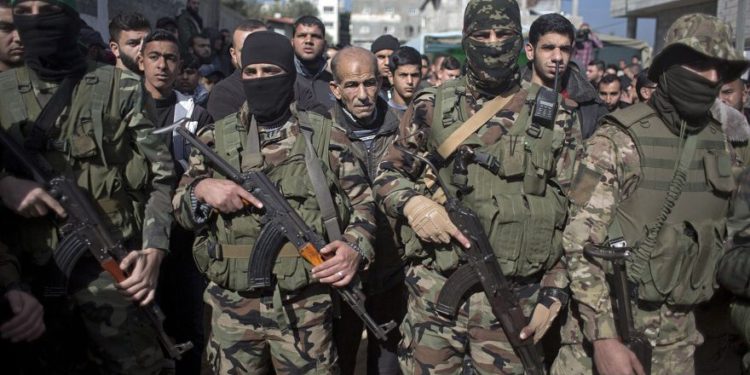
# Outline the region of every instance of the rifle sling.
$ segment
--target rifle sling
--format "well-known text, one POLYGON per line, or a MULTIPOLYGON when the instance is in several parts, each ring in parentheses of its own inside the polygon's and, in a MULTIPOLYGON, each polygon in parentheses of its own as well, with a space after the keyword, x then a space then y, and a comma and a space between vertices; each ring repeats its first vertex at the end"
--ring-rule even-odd
POLYGON ((39 115, 34 122, 30 132, 24 144, 25 149, 35 152, 40 152, 45 151, 50 131, 57 119, 62 113, 65 107, 69 105, 74 90, 78 83, 81 79, 83 75, 67 76, 44 107, 39 115))
POLYGON ((501 96, 497 96, 488 102, 478 111, 468 119, 436 149, 442 158, 447 159, 457 148, 464 141, 472 134, 480 128, 511 101, 515 93, 512 93, 505 97, 501 96))

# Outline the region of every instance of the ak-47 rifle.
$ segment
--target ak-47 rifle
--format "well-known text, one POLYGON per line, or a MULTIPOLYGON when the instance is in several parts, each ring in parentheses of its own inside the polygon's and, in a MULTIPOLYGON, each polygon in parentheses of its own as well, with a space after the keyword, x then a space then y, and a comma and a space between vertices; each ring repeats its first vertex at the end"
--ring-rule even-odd
MULTIPOLYGON (((283 244, 287 241, 295 246, 301 256, 315 267, 323 262, 319 250, 327 244, 324 238, 306 223, 289 204, 276 187, 262 171, 239 172, 183 126, 185 119, 167 127, 160 129, 154 133, 165 133, 175 131, 181 135, 204 156, 216 172, 239 185, 252 194, 263 203, 264 214, 262 218, 262 228, 249 260, 248 281, 252 288, 267 288, 273 284, 272 270, 283 244)), ((387 340, 387 333, 397 325, 392 321, 379 326, 366 311, 364 306, 365 298, 364 293, 350 284, 344 287, 334 288, 340 296, 352 309, 378 339, 383 341, 387 340)))
MULTIPOLYGON (((120 242, 114 240, 99 216, 90 199, 73 178, 56 172, 40 154, 28 152, 14 141, 8 133, 0 128, 0 144, 10 155, 31 177, 35 181, 44 187, 63 207, 67 215, 58 227, 63 239, 52 255, 59 269, 68 277, 82 255, 87 251, 91 253, 103 269, 109 273, 118 283, 126 279, 127 275, 120 269, 119 263, 129 253, 120 242)), ((157 304, 153 303, 139 307, 156 333, 161 345, 171 359, 180 359, 182 354, 194 346, 189 342, 175 345, 163 329, 164 316, 157 304)))
POLYGON ((613 267, 613 279, 612 286, 614 290, 615 302, 614 306, 616 318, 615 321, 618 333, 624 343, 636 356, 643 367, 647 375, 651 373, 652 347, 648 340, 642 332, 636 330, 631 305, 631 301, 630 290, 627 278, 626 259, 632 254, 629 247, 619 246, 599 246, 588 243, 584 247, 584 254, 591 257, 596 258, 603 259, 611 262, 613 267))
POLYGON ((471 290, 475 290, 477 285, 481 286, 490 304, 493 313, 500 323, 509 341, 523 364, 526 374, 537 375, 544 375, 544 365, 531 337, 524 340, 520 338, 521 329, 528 324, 517 296, 512 290, 510 283, 503 273, 497 261, 491 244, 476 213, 461 203, 459 199, 451 194, 437 172, 438 170, 429 159, 396 145, 404 152, 426 163, 435 173, 437 183, 443 190, 447 199, 444 206, 452 222, 470 242, 470 247, 462 253, 464 264, 457 268, 447 280, 439 294, 436 309, 442 315, 454 317, 465 295, 471 290))

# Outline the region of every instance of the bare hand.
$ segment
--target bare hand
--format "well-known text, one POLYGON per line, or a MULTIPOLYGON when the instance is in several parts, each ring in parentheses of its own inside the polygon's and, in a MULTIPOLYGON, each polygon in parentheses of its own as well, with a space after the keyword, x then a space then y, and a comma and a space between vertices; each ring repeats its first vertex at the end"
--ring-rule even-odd
POLYGON ((594 341, 594 361, 598 372, 602 375, 630 375, 634 374, 641 375, 645 375, 644 369, 633 352, 631 351, 617 339, 604 339, 594 341))
POLYGON ((349 245, 343 241, 337 240, 320 249, 321 254, 326 261, 312 269, 312 276, 320 281, 321 283, 330 284, 337 287, 342 287, 348 285, 357 272, 360 260, 360 255, 349 245))
POLYGON ((63 219, 66 215, 65 211, 58 201, 46 192, 42 186, 31 180, 19 179, 12 176, 6 176, 0 182, 0 196, 5 206, 20 215, 27 218, 40 217, 47 215, 50 209, 63 219))
POLYGON ((161 250, 153 248, 132 251, 120 262, 120 268, 130 275, 117 285, 128 298, 140 303, 143 306, 148 305, 154 298, 155 290, 158 283, 159 269, 161 263, 166 254, 161 250))
POLYGON ((207 204, 221 212, 226 214, 236 212, 242 210, 249 204, 259 208, 263 207, 262 203, 254 196, 242 187, 233 182, 228 180, 214 179, 207 178, 200 181, 194 188, 194 194, 198 200, 207 204))
POLYGON ((40 337, 46 330, 43 318, 44 314, 44 308, 34 296, 26 292, 19 290, 10 290, 5 293, 5 297, 8 301, 14 316, 9 320, 0 326, 0 333, 3 339, 7 339, 13 342, 30 342, 40 337))

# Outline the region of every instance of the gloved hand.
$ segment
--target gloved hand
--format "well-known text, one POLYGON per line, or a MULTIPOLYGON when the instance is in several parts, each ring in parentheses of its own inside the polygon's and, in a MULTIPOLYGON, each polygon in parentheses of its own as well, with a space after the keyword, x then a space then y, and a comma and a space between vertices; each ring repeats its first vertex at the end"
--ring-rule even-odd
POLYGON ((452 237, 462 236, 460 232, 457 228, 451 221, 444 207, 425 196, 418 195, 409 199, 404 206, 403 212, 407 219, 409 224, 419 237, 425 241, 440 243, 449 243, 452 237))
POLYGON ((520 337, 522 340, 533 335, 533 342, 536 344, 545 334, 558 315, 564 303, 558 298, 551 296, 542 296, 535 307, 529 324, 521 330, 520 337))

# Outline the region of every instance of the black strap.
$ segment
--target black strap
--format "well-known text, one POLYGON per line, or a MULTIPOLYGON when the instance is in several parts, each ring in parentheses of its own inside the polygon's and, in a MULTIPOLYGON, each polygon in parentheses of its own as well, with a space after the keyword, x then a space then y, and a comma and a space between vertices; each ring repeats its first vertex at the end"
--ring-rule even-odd
POLYGON ((44 107, 32 126, 31 131, 23 146, 28 150, 39 152, 45 151, 50 130, 64 109, 71 101, 72 96, 74 89, 83 76, 78 75, 66 77, 62 82, 60 86, 44 107))

